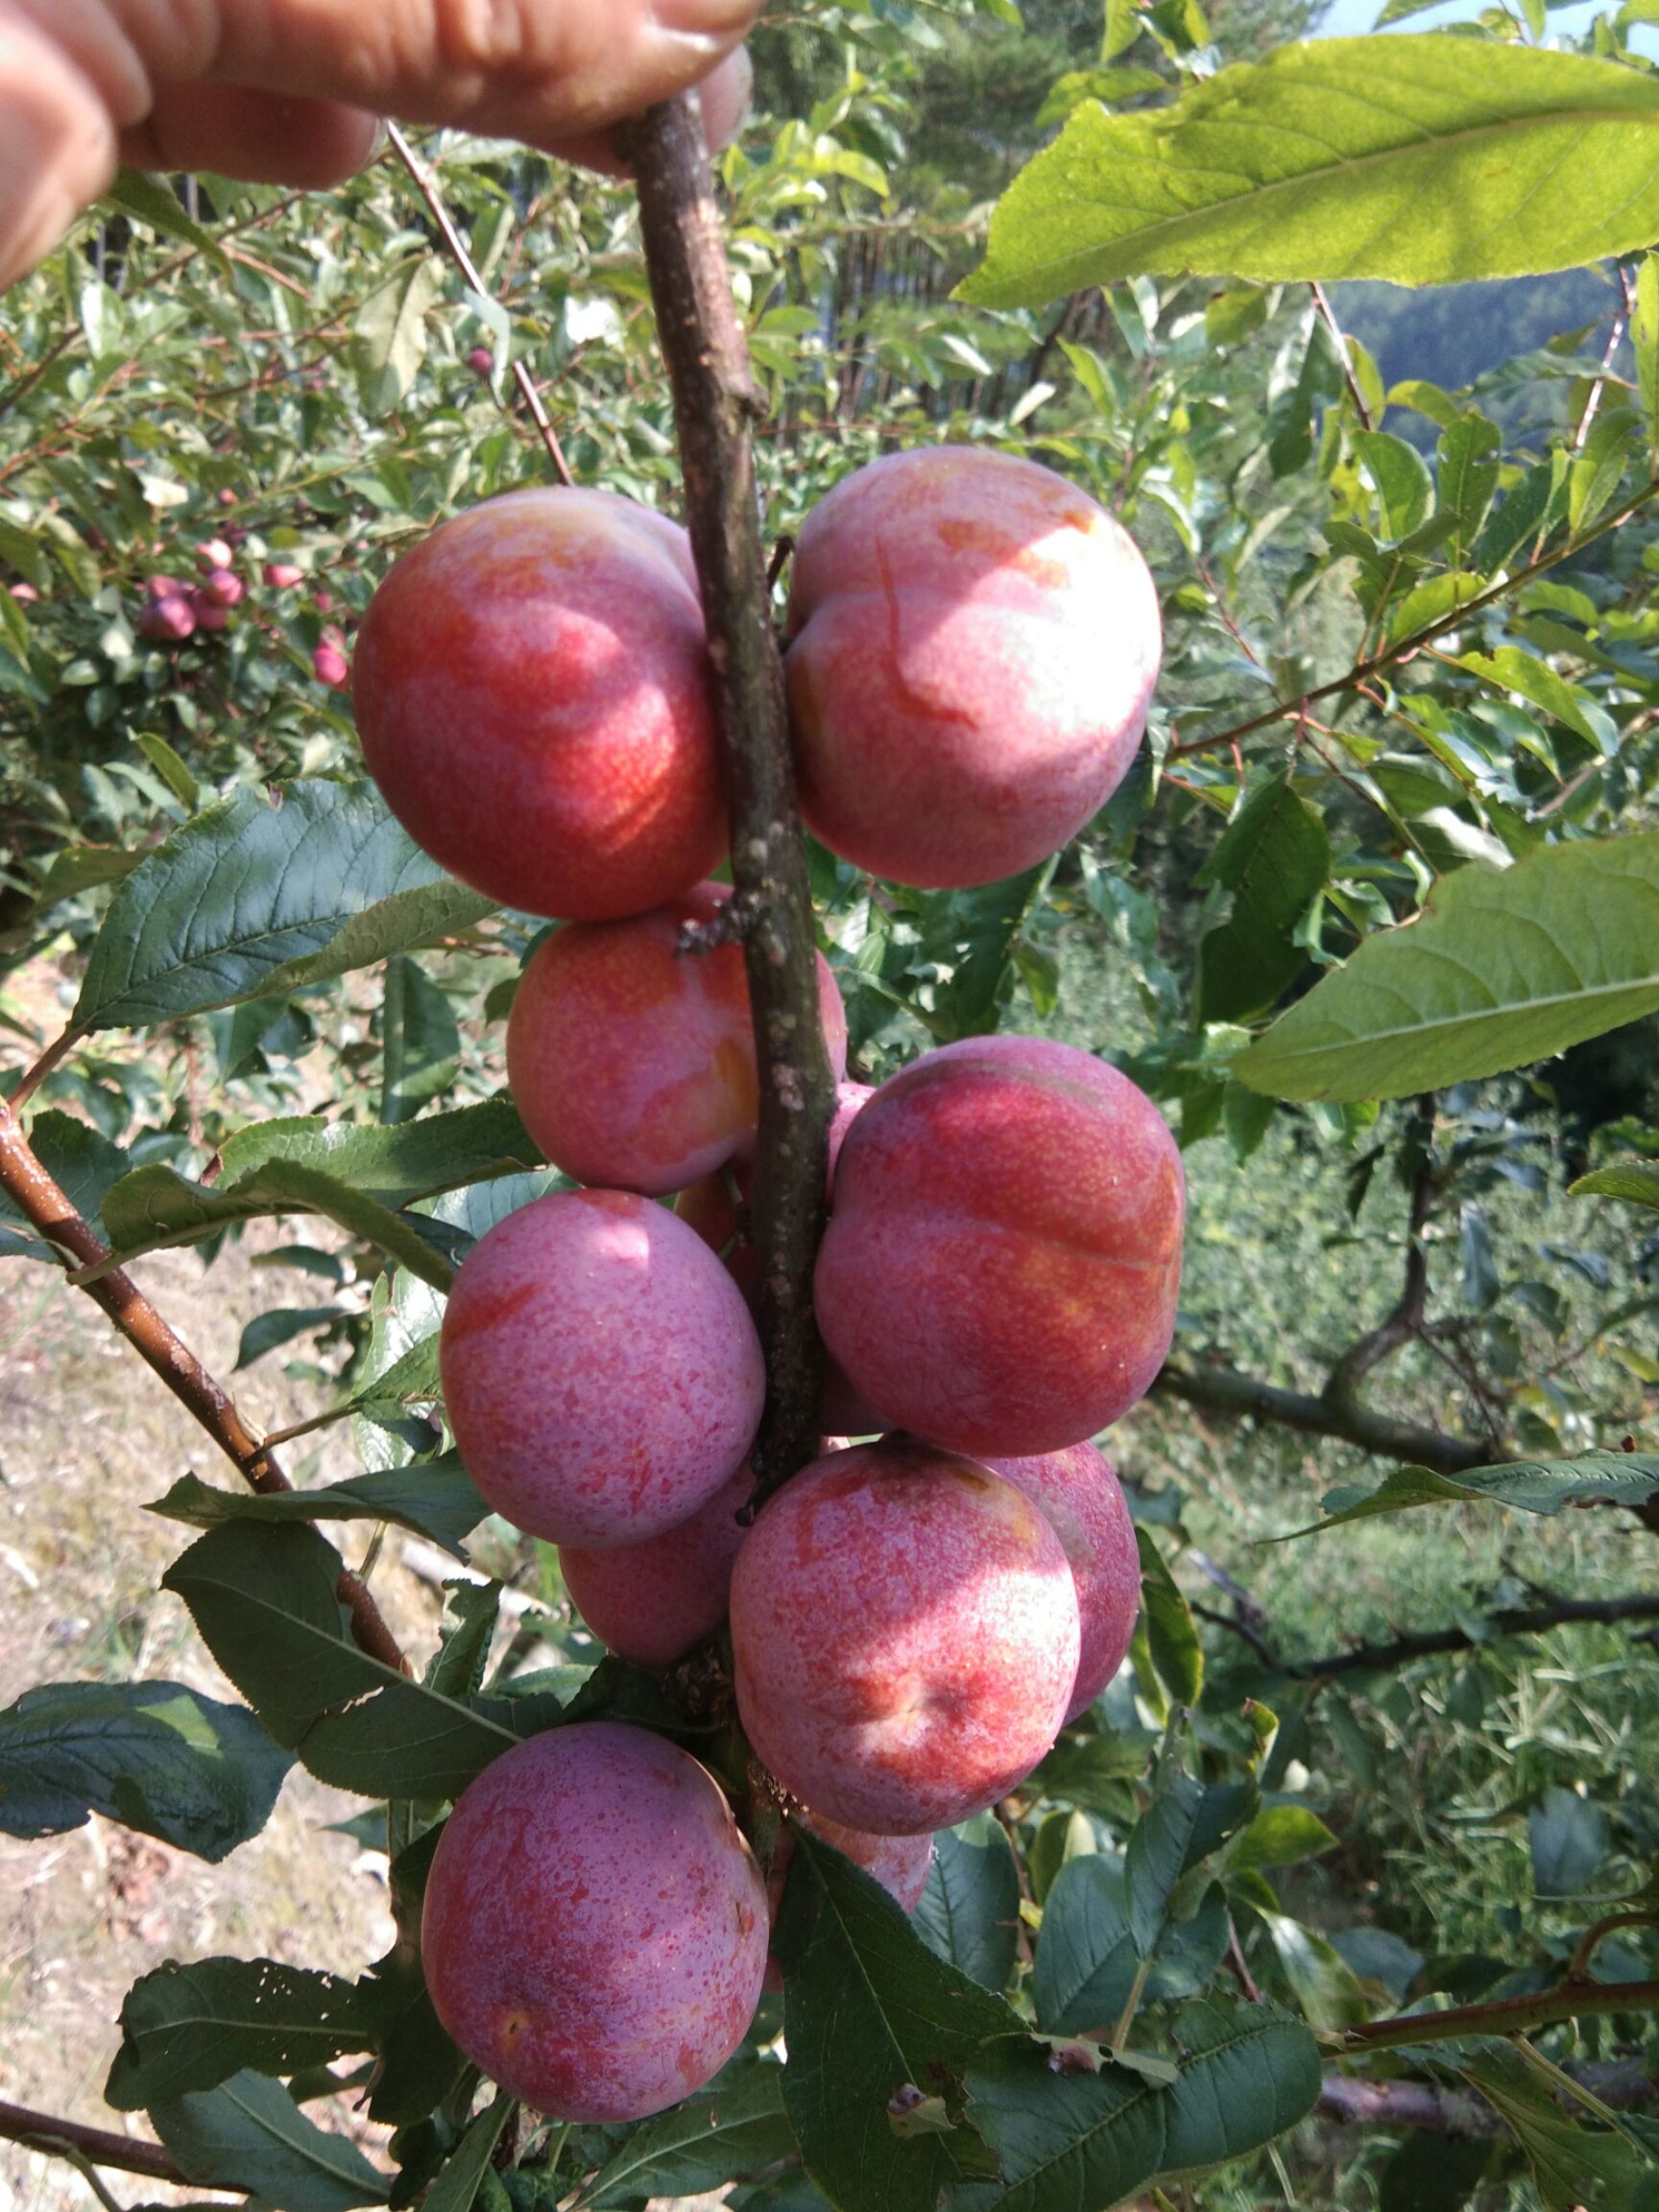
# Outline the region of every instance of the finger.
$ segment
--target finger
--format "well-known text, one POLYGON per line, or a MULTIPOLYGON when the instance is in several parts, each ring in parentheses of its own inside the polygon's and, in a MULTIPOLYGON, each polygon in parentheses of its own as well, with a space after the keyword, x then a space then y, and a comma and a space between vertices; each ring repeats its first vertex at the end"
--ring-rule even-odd
POLYGON ((294 97, 337 101, 371 111, 518 138, 547 149, 598 131, 705 78, 742 40, 760 0, 200 0, 196 7, 136 7, 132 0, 0 0, 45 25, 93 81, 122 123, 139 122, 146 106, 133 106, 134 62, 148 85, 212 79, 294 97))
POLYGON ((83 76, 69 63, 52 39, 0 0, 0 289, 12 281, 56 245, 83 206, 108 187, 116 165, 115 134, 106 108, 83 76))
POLYGON ((376 117, 337 103, 259 92, 222 84, 163 84, 146 120, 120 134, 120 158, 130 166, 174 172, 203 170, 252 181, 318 188, 340 183, 372 159, 380 136, 376 117))
MULTIPOLYGON (((746 49, 738 48, 694 89, 703 116, 705 139, 711 152, 720 152, 736 136, 748 114, 753 87, 753 70, 746 49)), ((628 167, 616 152, 613 132, 607 131, 561 140, 547 150, 561 157, 611 176, 626 176, 628 167)))

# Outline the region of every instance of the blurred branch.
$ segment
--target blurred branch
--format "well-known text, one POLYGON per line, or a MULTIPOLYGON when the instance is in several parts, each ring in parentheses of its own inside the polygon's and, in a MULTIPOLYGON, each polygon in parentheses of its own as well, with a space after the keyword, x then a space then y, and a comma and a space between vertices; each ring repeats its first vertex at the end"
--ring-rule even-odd
POLYGON ((645 255, 661 343, 672 388, 689 529, 708 626, 730 809, 733 884, 752 918, 743 937, 756 1036, 760 1101, 753 1233, 761 1266, 760 1332, 768 1376, 766 1410, 753 1455, 757 1503, 816 1454, 823 1360, 811 1302, 812 1266, 825 1216, 829 1129, 835 1091, 822 1034, 809 878, 795 792, 782 663, 773 621, 751 445, 751 423, 760 407, 735 309, 700 117, 693 101, 660 104, 619 133, 619 147, 637 175, 645 255))
POLYGON ((1217 1364, 1169 1361, 1152 1384, 1152 1394, 1176 1398, 1202 1408, 1270 1422, 1302 1432, 1342 1439, 1382 1456, 1451 1476, 1493 1462, 1490 1441, 1472 1441, 1395 1420, 1350 1396, 1346 1402, 1327 1389, 1316 1395, 1284 1388, 1217 1364))
POLYGON ((1659 2012, 1659 1982, 1604 1983, 1569 1979, 1550 1990, 1463 2007, 1389 2017, 1344 2030, 1323 2031, 1319 2038, 1328 2048, 1350 2054, 1495 2035, 1514 2035, 1557 2023, 1585 2017, 1659 2012))
MULTIPOLYGON (((421 162, 397 124, 388 121, 385 127, 392 145, 422 197, 451 256, 469 288, 483 300, 491 297, 469 251, 444 203, 433 179, 421 162)), ((541 436, 562 485, 572 489, 575 481, 558 438, 525 361, 516 356, 512 364, 515 380, 541 436)))
POLYGON ((1322 1679, 1373 1670, 1392 1669, 1421 1658, 1479 1647, 1492 1634, 1506 1636, 1538 1635, 1561 1625, 1616 1623, 1626 1621, 1659 1620, 1659 1592, 1647 1590, 1605 1599, 1584 1599, 1553 1595, 1530 1605, 1501 1608, 1482 1616, 1480 1635, 1455 1624, 1440 1629, 1402 1635, 1381 1644, 1357 1646, 1348 1650, 1310 1660, 1282 1663, 1284 1671, 1300 1679, 1322 1679))
MULTIPOLYGON (((1407 2128, 1464 2139, 1490 2139, 1503 2131, 1499 2115, 1475 2092, 1407 2080, 1372 2080, 1330 2075, 1324 2079, 1316 2109, 1320 2116, 1340 2125, 1407 2128)), ((1659 2098, 1659 2085, 1640 2061, 1629 2060, 1575 2066, 1566 2070, 1575 2081, 1615 2109, 1636 2109, 1659 2098)))
POLYGON ((108 2167, 186 2187, 189 2179, 161 2146, 108 2130, 87 2127, 10 2104, 0 2103, 0 2136, 52 2155, 77 2154, 94 2165, 108 2167))
MULTIPOLYGON (((110 1253, 36 1156, 10 1103, 0 1098, 0 1188, 46 1241, 78 1268, 108 1269, 78 1285, 100 1308, 257 1492, 288 1491, 294 1487, 268 1447, 254 1439, 232 1400, 122 1268, 109 1266, 110 1253)), ((398 1671, 407 1671, 407 1663, 364 1582, 354 1574, 343 1570, 336 1591, 351 1616, 352 1631, 361 1648, 398 1671)))

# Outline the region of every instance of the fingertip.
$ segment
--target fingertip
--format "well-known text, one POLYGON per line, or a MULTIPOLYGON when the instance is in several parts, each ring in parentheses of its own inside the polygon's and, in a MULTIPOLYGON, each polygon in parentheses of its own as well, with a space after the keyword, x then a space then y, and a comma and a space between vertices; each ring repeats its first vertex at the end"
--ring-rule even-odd
POLYGON ((754 82, 753 65, 746 46, 736 48, 694 90, 702 110, 706 140, 711 153, 720 153, 735 139, 750 115, 754 82))

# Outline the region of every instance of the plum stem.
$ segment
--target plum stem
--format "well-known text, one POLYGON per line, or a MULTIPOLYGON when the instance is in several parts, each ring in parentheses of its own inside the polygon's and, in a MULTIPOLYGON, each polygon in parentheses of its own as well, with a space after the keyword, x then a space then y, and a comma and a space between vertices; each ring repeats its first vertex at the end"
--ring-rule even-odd
POLYGON ((761 1260, 759 1327, 769 1379, 765 1412, 753 1455, 757 1504, 817 1454, 823 1358, 812 1306, 812 1268, 823 1229, 834 1083, 822 1033, 809 873, 796 798, 783 666, 773 621, 750 429, 761 409, 733 300, 699 110, 685 97, 657 106, 619 132, 617 144, 637 178, 647 271, 675 409, 689 532, 706 615, 730 811, 733 880, 748 920, 743 944, 756 1036, 760 1102, 752 1237, 761 1260))

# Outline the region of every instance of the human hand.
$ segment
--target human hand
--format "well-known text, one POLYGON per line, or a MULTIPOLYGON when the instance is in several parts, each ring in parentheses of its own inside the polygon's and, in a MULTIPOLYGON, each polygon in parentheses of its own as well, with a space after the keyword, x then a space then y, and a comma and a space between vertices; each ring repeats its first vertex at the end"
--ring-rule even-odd
POLYGON ((760 0, 0 0, 0 288, 15 279, 53 247, 84 206, 107 188, 119 163, 163 170, 207 170, 250 180, 309 187, 338 183, 373 156, 380 114, 511 137, 578 159, 603 159, 612 123, 700 82, 709 139, 720 143, 737 126, 748 93, 748 65, 738 47, 760 0))

